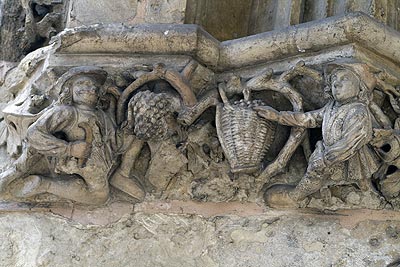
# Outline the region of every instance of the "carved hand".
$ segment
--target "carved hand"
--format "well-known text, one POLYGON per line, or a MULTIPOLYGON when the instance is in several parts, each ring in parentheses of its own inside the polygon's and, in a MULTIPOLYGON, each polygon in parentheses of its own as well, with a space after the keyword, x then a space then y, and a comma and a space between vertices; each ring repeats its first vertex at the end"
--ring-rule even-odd
POLYGON ((315 171, 318 172, 322 172, 327 166, 325 162, 324 158, 321 154, 321 157, 320 157, 314 161, 310 163, 315 171))
POLYGON ((80 159, 85 159, 89 157, 91 150, 91 144, 87 143, 83 141, 78 141, 70 143, 70 155, 73 157, 80 159))
POLYGON ((277 121, 279 120, 279 112, 273 108, 269 106, 261 106, 257 107, 254 107, 254 110, 257 111, 257 114, 262 117, 268 120, 277 121))

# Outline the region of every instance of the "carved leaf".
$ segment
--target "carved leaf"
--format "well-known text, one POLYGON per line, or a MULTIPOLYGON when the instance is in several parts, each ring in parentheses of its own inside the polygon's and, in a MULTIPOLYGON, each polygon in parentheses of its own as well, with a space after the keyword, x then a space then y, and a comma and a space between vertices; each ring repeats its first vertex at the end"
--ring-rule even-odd
POLYGON ((0 146, 2 146, 6 144, 7 142, 8 133, 8 129, 6 123, 3 121, 1 121, 0 124, 0 146))
POLYGON ((8 126, 7 128, 8 133, 7 140, 7 153, 12 156, 14 156, 18 154, 18 147, 21 146, 21 142, 20 137, 15 129, 15 128, 8 126))

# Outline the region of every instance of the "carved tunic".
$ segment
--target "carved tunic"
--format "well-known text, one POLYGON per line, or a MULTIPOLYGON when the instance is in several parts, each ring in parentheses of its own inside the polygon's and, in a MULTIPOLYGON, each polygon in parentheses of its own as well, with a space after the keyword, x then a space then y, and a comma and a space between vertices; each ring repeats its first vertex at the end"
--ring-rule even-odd
POLYGON ((291 126, 300 126, 310 128, 322 127, 323 142, 322 151, 316 151, 315 150, 309 161, 314 160, 318 154, 322 152, 325 162, 329 168, 329 173, 332 179, 339 180, 361 180, 370 178, 373 173, 378 169, 378 162, 375 153, 367 145, 372 137, 372 122, 370 113, 366 105, 360 102, 353 102, 341 105, 335 101, 331 101, 321 109, 305 113, 287 112, 280 112, 279 123, 291 126))
POLYGON ((116 146, 115 129, 115 123, 101 110, 86 110, 72 106, 68 106, 64 105, 53 108, 46 113, 28 129, 28 143, 41 154, 48 156, 52 156, 56 159, 55 168, 56 172, 71 174, 79 174, 85 179, 92 177, 104 178, 108 176, 112 168, 115 157, 116 146), (77 125, 83 122, 88 123, 93 131, 93 140, 91 152, 85 167, 78 166, 77 159, 71 157, 68 153, 68 146, 69 142, 80 141, 84 141, 87 133, 77 125))

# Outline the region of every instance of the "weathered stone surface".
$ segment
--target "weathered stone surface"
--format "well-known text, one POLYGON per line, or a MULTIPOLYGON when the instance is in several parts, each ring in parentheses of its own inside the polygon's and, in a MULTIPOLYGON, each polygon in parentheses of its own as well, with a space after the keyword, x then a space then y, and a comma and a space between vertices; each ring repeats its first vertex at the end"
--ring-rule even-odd
POLYGON ((176 145, 171 142, 162 142, 158 146, 152 153, 153 154, 147 171, 146 176, 150 183, 156 187, 158 192, 166 190, 168 185, 173 177, 187 164, 187 159, 176 147, 176 145))
POLYGON ((218 1, 202 0, 189 0, 187 4, 185 23, 196 24, 200 25, 216 38, 221 41, 243 37, 248 35, 248 31, 250 18, 253 4, 253 0, 234 0, 226 1, 222 0, 218 1))
POLYGON ((67 27, 70 28, 78 26, 95 24, 98 23, 111 23, 128 21, 133 19, 136 15, 137 11, 138 1, 132 1, 120 0, 109 2, 111 1, 89 1, 79 0, 70 2, 68 13, 67 27))
POLYGON ((364 61, 368 60, 373 64, 382 64, 398 73, 398 67, 392 63, 400 62, 399 45, 399 32, 381 24, 362 13, 353 13, 343 16, 330 18, 318 23, 305 24, 289 27, 281 31, 263 33, 244 38, 223 42, 219 42, 200 27, 193 25, 138 25, 134 27, 119 25, 100 25, 66 30, 56 37, 54 42, 57 46, 57 56, 59 65, 64 59, 67 64, 76 66, 98 61, 103 65, 108 65, 122 55, 132 61, 143 55, 160 56, 166 55, 183 56, 191 56, 214 71, 219 72, 229 72, 234 69, 240 72, 247 71, 253 74, 263 68, 268 67, 273 67, 282 71, 301 59, 307 63, 318 64, 331 61, 338 57, 345 58, 356 58, 364 61), (103 58, 107 55, 113 54, 114 59, 103 58))
POLYGON ((156 56, 173 54, 177 56, 188 55, 193 56, 202 63, 208 66, 216 66, 219 53, 219 42, 214 38, 202 29, 195 25, 145 24, 138 25, 134 27, 116 24, 110 25, 98 25, 65 30, 65 31, 56 37, 57 50, 60 55, 65 54, 87 55, 96 54, 101 55, 110 53, 123 55, 130 54, 131 56, 152 55, 156 56))
POLYGON ((398 18, 399 10, 399 2, 394 0, 337 0, 333 1, 327 0, 282 0, 278 1, 258 0, 244 0, 240 1, 226 0, 212 1, 214 0, 189 0, 187 5, 185 22, 201 25, 217 39, 223 41, 251 35, 269 31, 280 30, 292 25, 298 25, 307 22, 345 14, 353 12, 362 12, 395 29, 399 29, 400 21, 398 18))
POLYGON ((398 49, 400 32, 389 28, 385 32, 378 29, 384 26, 362 13, 358 12, 341 17, 333 17, 317 23, 303 24, 287 28, 281 31, 268 32, 251 36, 246 38, 222 42, 220 53, 220 68, 233 68, 249 64, 249 65, 259 63, 263 61, 271 61, 300 54, 307 55, 307 52, 314 52, 336 46, 337 47, 351 43, 356 43, 364 47, 373 51, 379 51, 379 53, 396 61, 400 60, 400 54, 398 49))
MULTIPOLYGON (((284 266, 323 266, 382 267, 394 262, 400 258, 400 247, 399 242, 400 224, 398 220, 383 221, 371 215, 359 218, 354 225, 347 225, 341 220, 344 216, 303 214, 288 212, 268 212, 246 217, 227 215, 206 217, 186 214, 177 215, 154 212, 148 213, 144 211, 133 214, 126 213, 117 221, 104 224, 95 221, 81 220, 81 223, 48 213, 12 213, 0 215, 1 266, 132 266, 214 266, 269 266, 273 267, 284 266)), ((81 212, 82 217, 91 216, 81 212)))
POLYGON ((131 1, 125 0, 118 0, 111 3, 106 1, 84 1, 80 0, 62 1, 25 0, 21 1, 3 1, 1 8, 2 37, 2 59, 16 61, 23 55, 46 44, 49 38, 43 35, 47 28, 53 27, 58 32, 63 29, 65 20, 68 28, 79 26, 101 23, 121 23, 131 25, 143 23, 185 23, 201 25, 219 40, 228 40, 268 31, 282 29, 288 26, 344 14, 351 12, 361 11, 395 29, 399 29, 398 9, 400 4, 393 0, 343 0, 330 3, 328 0, 311 0, 305 1, 297 0, 271 1, 257 0, 247 1, 173 0, 166 1, 154 0, 131 1), (57 23, 52 23, 50 17, 42 21, 41 25, 32 25, 43 19, 44 13, 50 10, 56 13, 62 13, 57 23), (26 32, 31 40, 24 40, 23 36, 26 32), (43 23, 51 27, 44 27, 43 23), (39 33, 35 37, 33 33, 39 33), (24 45, 28 41, 29 45, 24 45))
POLYGON ((24 23, 24 18, 25 14, 21 2, 17 3, 14 1, 2 1, 0 7, 1 11, 0 15, 1 35, 0 42, 1 40, 1 52, 0 56, 1 60, 12 61, 18 61, 23 54, 22 48, 20 47, 18 43, 23 33, 17 31, 19 28, 23 27, 24 23))
POLYGON ((50 39, 64 28, 64 18, 66 1, 58 0, 53 1, 49 0, 19 0, 17 1, 2 1, 0 4, 0 26, 1 24, 0 39, 1 46, 0 53, 0 59, 8 61, 20 61, 22 57, 35 50, 48 44, 50 39))
POLYGON ((138 1, 140 0, 119 0, 110 2, 108 1, 97 1, 75 0, 70 3, 66 27, 71 28, 79 26, 86 26, 94 24, 102 23, 106 24, 111 23, 121 23, 129 25, 144 23, 183 23, 185 15, 186 0, 174 0, 170 1, 152 0, 138 1))

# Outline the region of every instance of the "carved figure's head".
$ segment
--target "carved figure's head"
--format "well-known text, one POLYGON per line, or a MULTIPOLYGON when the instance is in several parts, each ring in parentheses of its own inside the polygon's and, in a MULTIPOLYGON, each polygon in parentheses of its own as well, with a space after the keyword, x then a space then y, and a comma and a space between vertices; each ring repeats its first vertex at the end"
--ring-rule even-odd
POLYGON ((332 92, 334 99, 339 102, 345 102, 352 99, 357 99, 364 102, 368 102, 372 96, 372 92, 376 84, 376 79, 374 75, 370 72, 369 68, 366 64, 360 63, 345 63, 343 64, 330 64, 326 67, 325 72, 327 76, 327 81, 332 92))
POLYGON ((82 76, 77 78, 72 82, 71 88, 72 92, 72 101, 77 104, 91 106, 89 107, 94 107, 97 105, 99 98, 99 93, 100 87, 98 83, 92 77, 86 76, 82 76))
POLYGON ((56 85, 60 87, 61 95, 59 101, 62 104, 71 104, 73 103, 91 106, 94 107, 98 104, 99 100, 105 93, 102 87, 106 80, 107 72, 99 68, 85 66, 87 67, 79 67, 73 68, 59 78, 56 85))
POLYGON ((335 100, 339 102, 344 102, 353 99, 357 97, 360 91, 360 81, 358 77, 351 71, 347 69, 337 69, 331 76, 331 86, 332 94, 335 100))

